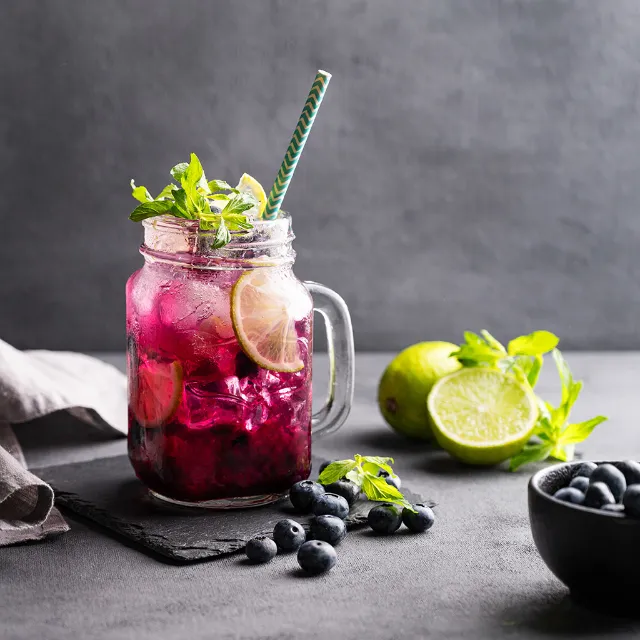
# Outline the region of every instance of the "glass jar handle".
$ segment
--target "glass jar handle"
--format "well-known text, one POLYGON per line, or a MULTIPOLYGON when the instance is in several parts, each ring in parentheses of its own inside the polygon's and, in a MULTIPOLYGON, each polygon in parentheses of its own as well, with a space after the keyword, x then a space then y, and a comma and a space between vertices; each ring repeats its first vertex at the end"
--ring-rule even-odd
POLYGON ((326 435, 339 429, 348 417, 353 399, 355 370, 354 365, 355 358, 352 326, 349 312, 346 303, 337 293, 321 284, 307 281, 305 285, 312 295, 314 303, 314 310, 323 315, 327 336, 327 348, 329 363, 329 385, 326 400, 322 408, 312 415, 312 435, 326 435))

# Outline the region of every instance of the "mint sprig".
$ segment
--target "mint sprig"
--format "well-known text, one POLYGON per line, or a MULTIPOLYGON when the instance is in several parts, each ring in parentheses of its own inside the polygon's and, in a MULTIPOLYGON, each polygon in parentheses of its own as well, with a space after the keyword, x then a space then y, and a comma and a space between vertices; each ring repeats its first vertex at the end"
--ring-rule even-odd
POLYGON ((513 374, 521 380, 525 380, 534 389, 542 369, 544 355, 556 347, 559 342, 559 338, 549 331, 537 331, 511 340, 506 348, 486 330, 482 330, 479 335, 472 332, 464 332, 465 341, 453 355, 466 367, 475 367, 482 366, 496 368, 513 374))
POLYGON ((231 231, 242 232, 253 228, 245 212, 257 206, 257 201, 252 194, 240 192, 223 180, 207 180, 199 158, 192 152, 189 163, 183 162, 174 166, 170 172, 177 184, 168 184, 154 199, 145 186, 137 186, 131 179, 132 195, 140 203, 129 216, 132 221, 139 221, 161 215, 169 215, 188 220, 198 220, 200 229, 208 231, 216 231, 212 245, 214 249, 222 247, 231 241, 231 231))
POLYGON ((390 502, 415 511, 412 505, 408 502, 397 488, 387 483, 384 477, 377 476, 380 470, 384 471, 390 474, 395 475, 389 463, 394 463, 393 457, 363 456, 355 454, 354 459, 348 459, 336 461, 328 465, 319 476, 318 482, 324 485, 328 485, 345 477, 356 484, 370 501, 390 502))
POLYGON ((560 379, 562 391, 560 404, 556 407, 538 397, 539 417, 533 434, 534 439, 521 451, 511 459, 509 470, 514 471, 525 464, 532 462, 545 460, 550 457, 562 461, 573 461, 575 445, 587 439, 596 427, 608 419, 604 416, 597 416, 589 420, 577 423, 569 422, 571 411, 583 387, 583 382, 575 381, 569 367, 560 350, 554 349, 552 353, 560 379))

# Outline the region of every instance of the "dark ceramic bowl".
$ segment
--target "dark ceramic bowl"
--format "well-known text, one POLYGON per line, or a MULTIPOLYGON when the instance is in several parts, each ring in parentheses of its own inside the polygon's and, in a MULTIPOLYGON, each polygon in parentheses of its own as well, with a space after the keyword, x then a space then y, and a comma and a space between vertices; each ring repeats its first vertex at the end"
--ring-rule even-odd
POLYGON ((557 500, 552 496, 557 490, 568 485, 581 462, 554 465, 539 471, 531 478, 528 489, 529 516, 534 541, 541 556, 549 568, 570 590, 573 597, 591 606, 628 612, 639 610, 638 597, 640 590, 640 519, 634 519, 619 513, 602 511, 557 500))

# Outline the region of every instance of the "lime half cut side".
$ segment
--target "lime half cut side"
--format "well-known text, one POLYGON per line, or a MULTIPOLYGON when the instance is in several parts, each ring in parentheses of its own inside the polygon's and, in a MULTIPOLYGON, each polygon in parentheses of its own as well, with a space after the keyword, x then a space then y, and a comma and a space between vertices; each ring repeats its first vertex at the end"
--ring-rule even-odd
POLYGON ((436 383, 428 396, 427 404, 433 431, 439 444, 452 455, 462 461, 472 464, 488 465, 500 463, 519 452, 530 437, 535 425, 538 413, 535 397, 531 390, 512 375, 488 368, 466 368, 443 378, 436 383))
POLYGON ((295 372, 303 369, 304 363, 301 356, 295 322, 311 311, 309 295, 305 287, 295 279, 283 275, 278 271, 267 267, 248 271, 239 278, 231 291, 231 318, 236 336, 244 352, 253 362, 266 369, 278 372, 295 372))

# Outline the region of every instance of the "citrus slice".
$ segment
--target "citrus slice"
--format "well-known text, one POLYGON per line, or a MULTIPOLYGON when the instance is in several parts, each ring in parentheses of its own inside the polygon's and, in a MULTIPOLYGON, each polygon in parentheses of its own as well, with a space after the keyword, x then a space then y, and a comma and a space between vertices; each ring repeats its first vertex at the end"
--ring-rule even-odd
POLYGON ((267 198, 266 194, 261 184, 254 178, 245 172, 244 172, 236 188, 243 193, 248 193, 254 196, 258 202, 258 206, 249 211, 255 211, 257 216, 261 216, 266 206, 267 198))
POLYGON ((531 390, 512 375, 488 368, 465 368, 440 379, 433 387, 427 399, 427 406, 433 431, 439 444, 452 455, 462 461, 472 464, 498 464, 519 452, 531 436, 538 414, 536 400, 531 390))
POLYGON ((181 364, 177 361, 168 362, 148 361, 140 364, 132 380, 131 399, 131 408, 139 424, 144 427, 157 427, 169 421, 176 411, 181 399, 183 388, 183 374, 181 364))
POLYGON ((248 271, 239 278, 231 291, 231 315, 234 331, 245 353, 250 359, 263 368, 280 372, 293 372, 301 370, 304 366, 298 343, 295 322, 310 311, 309 296, 302 284, 292 278, 285 277, 267 268, 248 271))

